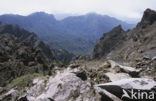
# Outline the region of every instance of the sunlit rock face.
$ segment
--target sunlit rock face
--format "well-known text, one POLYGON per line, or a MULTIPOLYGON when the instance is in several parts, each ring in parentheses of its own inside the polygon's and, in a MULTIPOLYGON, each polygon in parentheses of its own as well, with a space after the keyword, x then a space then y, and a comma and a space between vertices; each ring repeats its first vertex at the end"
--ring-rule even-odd
POLYGON ((116 81, 103 84, 94 85, 97 86, 101 86, 114 85, 119 86, 125 89, 138 89, 149 90, 153 87, 156 86, 156 82, 154 80, 147 78, 132 78, 128 79, 124 79, 116 81))
POLYGON ((152 96, 151 99, 152 101, 154 100, 156 96, 155 91, 156 93, 156 87, 155 89, 156 83, 154 80, 145 78, 131 78, 129 79, 124 79, 108 83, 102 84, 94 85, 94 87, 98 93, 99 92, 102 96, 101 101, 102 99, 102 101, 107 98, 108 99, 110 99, 107 101, 135 101, 139 99, 139 101, 146 101, 150 99, 150 98, 147 97, 152 96), (148 95, 146 96, 144 96, 140 94, 144 94, 143 93, 148 95), (134 92, 135 94, 135 95, 133 94, 134 92), (142 96, 142 100, 141 98, 142 96))
POLYGON ((40 78, 38 78, 33 81, 34 85, 34 86, 30 88, 27 92, 27 99, 30 101, 49 101, 49 99, 57 101, 82 101, 80 100, 87 101, 95 101, 99 98, 96 96, 95 95, 94 90, 91 84, 88 80, 82 81, 84 80, 80 80, 82 79, 78 77, 72 72, 78 72, 78 69, 74 69, 72 70, 68 68, 63 71, 57 71, 55 77, 50 77, 46 79, 42 77, 40 78))
MULTIPOLYGON (((92 81, 92 79, 89 75, 88 71, 80 66, 73 68, 69 67, 64 69, 60 69, 56 68, 52 76, 44 76, 38 77, 33 80, 33 85, 30 87, 25 87, 21 89, 17 87, 11 89, 7 92, 5 93, 1 93, 0 100, 5 101, 10 101, 6 99, 10 99, 20 101, 106 101, 127 101, 127 98, 122 99, 123 91, 124 90, 128 92, 129 90, 133 89, 136 91, 148 92, 155 91, 156 82, 152 79, 148 78, 132 78, 129 74, 129 72, 121 71, 115 71, 111 72, 112 68, 116 68, 117 66, 120 68, 127 70, 127 66, 124 66, 117 63, 115 61, 109 60, 112 63, 108 63, 111 65, 106 65, 110 67, 101 68, 101 71, 97 71, 96 73, 102 72, 104 68, 105 69, 107 68, 109 72, 104 73, 105 76, 102 78, 106 78, 106 75, 108 80, 109 81, 105 81, 105 83, 99 83, 95 81, 92 81), (84 75, 79 75, 82 74, 84 75)), ((133 67, 129 67, 128 71, 129 69, 133 67)), ((2 92, 3 88, 1 88, 2 92)), ((135 70, 137 69, 131 69, 135 70)))

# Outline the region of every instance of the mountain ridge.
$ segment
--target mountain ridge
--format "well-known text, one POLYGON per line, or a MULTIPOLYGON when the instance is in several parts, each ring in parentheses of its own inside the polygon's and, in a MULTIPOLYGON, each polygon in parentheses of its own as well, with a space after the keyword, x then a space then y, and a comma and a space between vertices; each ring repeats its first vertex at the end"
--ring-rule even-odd
MULTIPOLYGON (((156 13, 149 9, 146 9, 144 13, 142 20, 135 28, 125 31, 123 29, 121 25, 114 27, 110 32, 104 33, 94 48, 92 59, 88 60, 91 56, 79 56, 80 58, 82 57, 83 59, 79 61, 74 61, 69 65, 65 68, 54 67, 51 76, 39 76, 35 78, 32 78, 32 75, 30 76, 25 75, 11 81, 6 87, 10 87, 8 90, 4 87, 0 87, 0 100, 7 101, 11 99, 19 101, 43 101, 41 100, 50 101, 48 100, 57 101, 64 101, 68 100, 75 101, 87 100, 92 101, 121 101, 144 100, 142 101, 152 100, 154 101, 156 94, 154 93, 156 90, 156 28, 156 13), (150 92, 153 97, 150 100, 145 97, 140 97, 140 95, 148 95, 150 92), (122 97, 126 94, 129 97, 122 97), (135 96, 135 99, 131 98, 131 96, 135 96)), ((6 48, 4 52, 8 52, 9 48, 6 46, 11 46, 7 40, 11 41, 11 38, 6 40, 5 38, 0 36, 1 45, 6 48)), ((8 59, 5 59, 6 55, 2 56, 3 62, 8 59)), ((24 49, 21 45, 19 48, 24 49)), ((13 53, 18 52, 16 49, 13 53)), ((24 55, 19 59, 23 59, 24 55)), ((29 64, 32 65, 32 63, 29 64)))
POLYGON ((156 30, 155 29, 156 23, 155 25, 156 17, 156 12, 152 10, 148 9, 147 8, 144 12, 141 22, 138 23, 136 27, 136 28, 126 31, 122 32, 120 31, 121 29, 121 25, 119 29, 119 26, 113 29, 109 32, 104 34, 100 41, 95 45, 93 53, 93 58, 98 58, 98 55, 96 54, 100 54, 101 59, 102 58, 122 60, 134 60, 138 58, 144 57, 145 56, 153 58, 156 54, 155 51, 156 36, 155 35, 156 30), (116 30, 116 28, 118 29, 115 33, 112 31, 116 30), (114 49, 113 50, 113 45, 116 45, 114 49), (105 51, 99 51, 101 50, 107 50, 105 51), (114 36, 110 36, 113 34, 114 34, 114 36), (112 49, 112 50, 109 51, 109 49, 112 49), (105 41, 105 40, 109 40, 107 41, 109 42, 105 41), (115 44, 119 43, 118 44, 118 45, 115 44), (119 37, 114 37, 117 36, 119 37), (110 45, 109 43, 110 40, 110 45), (108 39, 107 38, 108 36, 108 39), (106 47, 108 48, 105 48, 106 47))
POLYGON ((42 51, 45 56, 51 60, 54 60, 55 62, 58 61, 63 61, 59 57, 59 56, 63 57, 60 55, 64 55, 66 54, 61 54, 61 51, 67 54, 69 54, 69 58, 65 56, 66 57, 62 58, 63 59, 68 59, 66 60, 70 61, 73 55, 72 54, 67 52, 67 51, 65 52, 64 50, 60 50, 60 51, 55 49, 51 47, 47 44, 45 43, 39 38, 38 37, 35 33, 27 31, 28 30, 23 29, 18 27, 18 25, 5 24, 1 22, 0 23, 0 34, 10 33, 12 35, 18 38, 18 40, 19 40, 29 46, 34 46, 32 47, 37 48, 42 51))
POLYGON ((58 50, 51 47, 47 44, 40 40, 36 34, 20 28, 17 25, 5 24, 1 22, 0 23, 0 82, 0 86, 5 86, 6 83, 9 83, 14 79, 21 76, 35 73, 39 73, 43 75, 50 75, 52 74, 52 70, 54 67, 55 66, 63 65, 67 65, 73 57, 74 55, 65 50, 58 50))
POLYGON ((87 54, 91 53, 92 49, 94 45, 97 41, 102 35, 103 32, 107 32, 117 25, 122 24, 126 30, 127 29, 132 27, 135 25, 131 25, 124 22, 116 19, 112 17, 99 15, 97 14, 90 14, 86 15, 69 17, 64 19, 60 21, 56 20, 54 16, 52 14, 48 14, 43 12, 36 12, 38 13, 34 13, 27 16, 13 15, 4 15, 0 16, 0 21, 1 21, 8 24, 16 24, 25 29, 31 32, 35 32, 42 40, 48 43, 53 47, 59 49, 64 49, 75 54, 87 54))

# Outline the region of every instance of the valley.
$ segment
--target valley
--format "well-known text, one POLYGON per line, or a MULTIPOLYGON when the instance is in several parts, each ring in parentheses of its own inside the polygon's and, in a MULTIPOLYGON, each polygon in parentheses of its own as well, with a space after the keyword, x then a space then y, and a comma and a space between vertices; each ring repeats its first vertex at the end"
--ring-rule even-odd
MULTIPOLYGON (((68 23, 67 26, 60 26, 64 27, 66 34, 61 34, 60 39, 65 39, 71 37, 71 40, 68 40, 72 48, 60 49, 61 46, 56 47, 53 42, 50 45, 50 40, 54 40, 49 36, 49 32, 43 35, 40 31, 35 33, 35 27, 45 32, 42 27, 48 28, 49 27, 60 35, 62 30, 58 29, 59 27, 58 22, 52 21, 56 25, 51 25, 48 20, 46 24, 43 17, 49 17, 54 19, 52 15, 48 15, 44 13, 36 13, 31 15, 22 17, 18 15, 8 15, 0 16, 0 21, 5 21, 0 23, 0 82, 0 101, 151 101, 155 101, 156 93, 156 11, 150 9, 146 9, 143 14, 141 21, 133 28, 125 27, 124 22, 120 23, 115 19, 111 19, 115 22, 110 25, 104 20, 105 24, 101 24, 104 18, 108 18, 110 22, 110 17, 91 14, 86 16, 70 17, 63 20, 59 23, 68 23), (25 20, 30 17, 34 17, 38 19, 31 24, 25 20), (71 44, 78 48, 82 50, 74 50, 71 44), (101 21, 96 21, 96 16, 101 21), (84 51, 83 46, 88 50, 84 51), (72 40, 71 35, 75 35, 72 40), (80 53, 84 55, 74 55, 80 53), (50 37, 49 40, 44 36, 50 37), (138 96, 144 94, 147 96, 138 96), (17 21, 15 17, 19 17, 17 21), (12 24, 20 24, 18 26, 12 24), (91 32, 91 36, 87 34, 91 32), (83 37, 86 39, 84 43, 83 37), (79 47, 73 43, 80 45, 79 47), (92 51, 89 49, 93 47, 92 51), (85 54, 89 52, 90 50, 90 54, 85 54), (42 22, 43 26, 40 26, 42 22), (89 42, 90 46, 87 46, 89 42), (98 34, 102 32, 102 34, 98 34)), ((66 47, 67 44, 62 41, 59 44, 66 47)))
POLYGON ((44 12, 37 12, 31 14, 27 16, 15 15, 7 14, 9 15, 1 15, 0 17, 0 21, 2 21, 7 24, 16 24, 25 29, 38 35, 40 39, 47 43, 51 46, 58 49, 64 49, 76 55, 80 55, 91 54, 91 53, 93 49, 94 45, 104 33, 109 31, 116 26, 120 24, 123 26, 124 30, 126 30, 135 27, 135 24, 129 24, 127 23, 112 17, 105 15, 101 15, 93 13, 85 14, 87 15, 75 16, 70 16, 60 21, 56 20, 55 16, 51 14, 48 14, 44 12))

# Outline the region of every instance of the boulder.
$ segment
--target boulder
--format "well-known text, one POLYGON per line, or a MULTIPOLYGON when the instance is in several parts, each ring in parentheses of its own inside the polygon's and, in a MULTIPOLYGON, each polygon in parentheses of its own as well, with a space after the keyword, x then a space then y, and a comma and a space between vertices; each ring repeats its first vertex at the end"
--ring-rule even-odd
POLYGON ((19 92, 15 89, 13 88, 11 89, 7 92, 3 94, 0 95, 0 101, 15 101, 19 96, 19 92))
POLYGON ((141 70, 142 69, 137 69, 133 67, 125 66, 119 64, 112 60, 109 60, 109 61, 111 65, 111 69, 109 70, 117 73, 121 72, 126 73, 127 73, 131 76, 134 77, 138 77, 139 73, 141 70))
POLYGON ((148 101, 146 100, 154 101, 156 96, 155 91, 156 91, 155 86, 156 86, 156 82, 151 79, 143 78, 133 78, 129 79, 125 79, 121 80, 108 83, 96 85, 94 85, 94 87, 96 91, 96 92, 100 93, 100 96, 101 94, 103 100, 107 99, 109 101, 148 101), (145 94, 145 93, 149 95, 147 97, 140 94, 145 94), (147 98, 150 96, 151 96, 152 93, 152 99, 147 98))
POLYGON ((110 68, 111 66, 110 62, 107 61, 105 62, 98 67, 100 68, 110 68))
POLYGON ((94 90, 92 87, 90 82, 86 80, 85 81, 80 77, 76 76, 75 72, 79 72, 78 68, 73 70, 73 69, 68 68, 61 71, 57 71, 56 75, 53 77, 49 77, 49 79, 46 79, 43 77, 36 78, 33 82, 34 86, 33 86, 29 89, 28 89, 26 94, 27 96, 28 101, 50 101, 48 100, 55 101, 70 101, 68 100, 75 101, 81 101, 79 100, 86 101, 94 101, 98 99, 98 98, 94 92, 94 90))
POLYGON ((96 85, 94 86, 98 86, 113 85, 120 86, 121 88, 128 89, 139 89, 148 90, 154 87, 155 85, 156 87, 156 83, 153 79, 145 78, 131 78, 129 79, 124 79, 116 81, 103 84, 96 85))
POLYGON ((87 80, 87 75, 85 71, 84 70, 80 70, 82 71, 74 72, 75 73, 77 77, 81 78, 81 80, 87 80))
POLYGON ((110 81, 118 81, 119 80, 131 78, 132 77, 125 73, 114 73, 108 72, 104 74, 107 76, 105 77, 108 77, 110 81))
POLYGON ((79 67, 81 65, 77 64, 70 64, 69 67, 73 69, 79 67))

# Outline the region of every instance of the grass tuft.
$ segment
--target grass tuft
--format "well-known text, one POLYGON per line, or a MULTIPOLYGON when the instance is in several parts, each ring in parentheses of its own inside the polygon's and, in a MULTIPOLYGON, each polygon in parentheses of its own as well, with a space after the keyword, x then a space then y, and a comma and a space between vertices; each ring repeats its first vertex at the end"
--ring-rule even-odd
POLYGON ((16 78, 13 80, 12 81, 9 86, 11 88, 18 86, 16 87, 22 87, 31 86, 34 78, 39 77, 44 75, 41 74, 36 73, 32 74, 29 74, 16 78))

